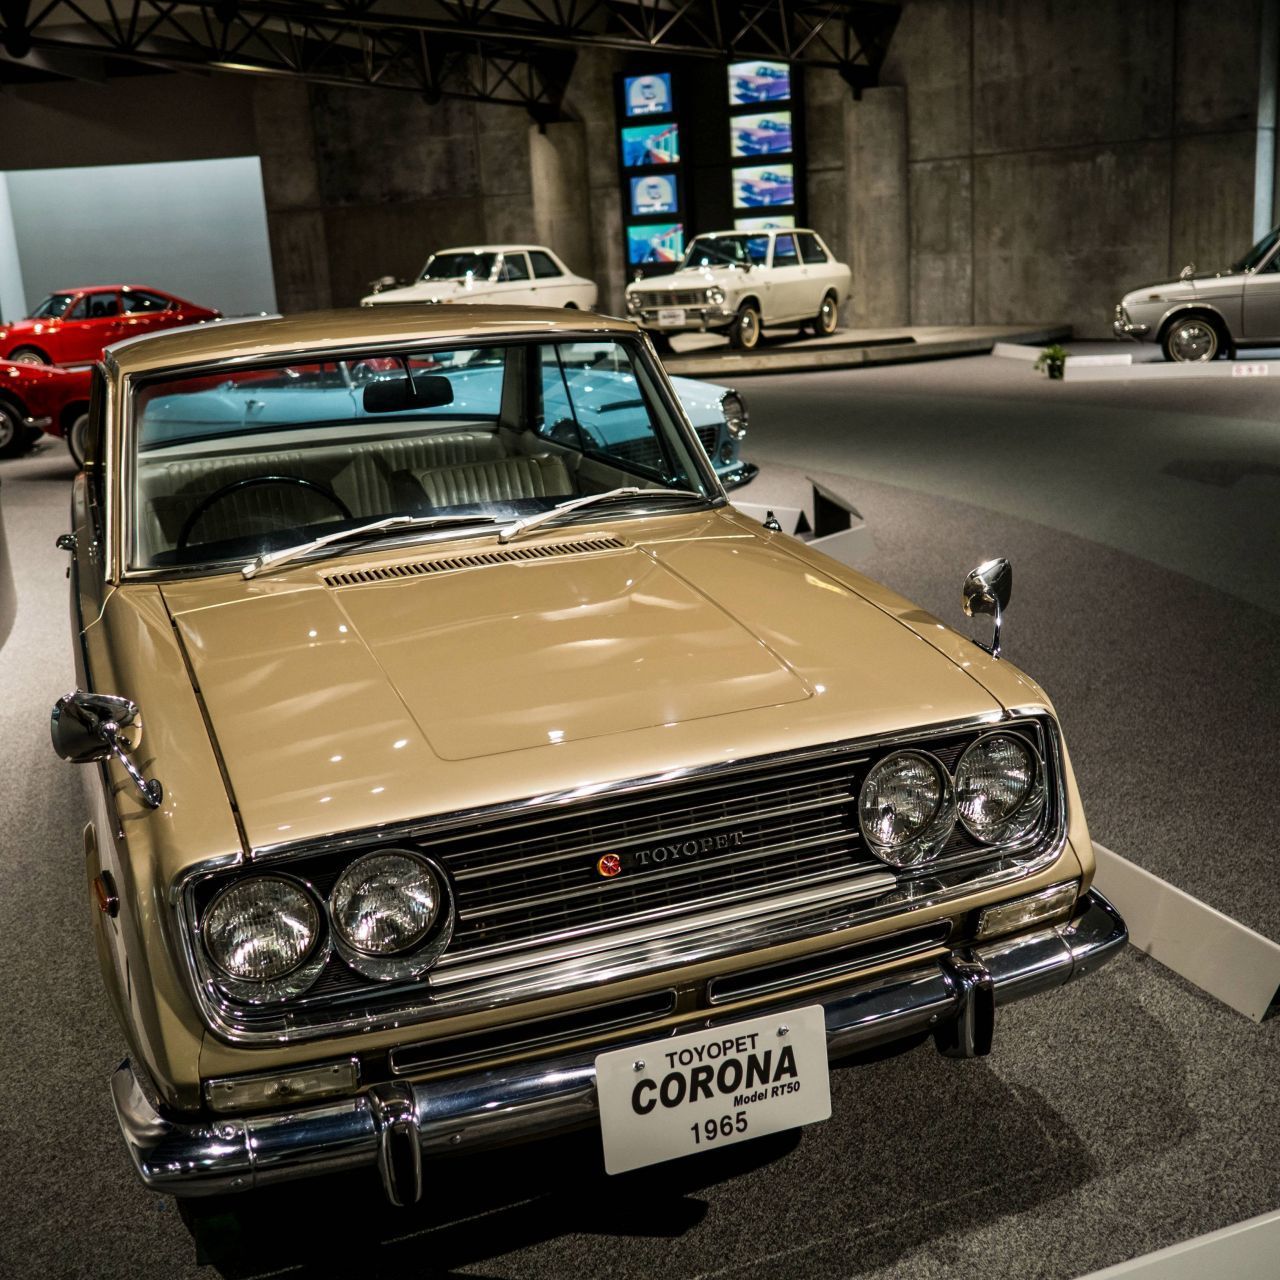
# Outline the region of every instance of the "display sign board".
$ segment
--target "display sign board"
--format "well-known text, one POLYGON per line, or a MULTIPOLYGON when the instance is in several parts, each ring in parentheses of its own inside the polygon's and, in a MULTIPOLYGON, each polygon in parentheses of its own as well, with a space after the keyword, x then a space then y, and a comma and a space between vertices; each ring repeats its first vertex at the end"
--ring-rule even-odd
POLYGON ((664 115, 673 111, 671 80, 670 73, 626 77, 624 90, 627 116, 632 117, 650 115, 664 115))
POLYGON ((627 227, 628 261, 633 266, 644 264, 673 264, 679 261, 684 251, 684 226, 680 223, 668 223, 660 225, 631 225, 627 227))
POLYGON ((730 105, 736 106, 786 101, 792 97, 790 68, 787 63, 757 60, 729 64, 728 70, 728 92, 730 105))
POLYGON ((674 165, 680 162, 678 125, 671 123, 660 123, 625 127, 621 130, 623 165, 627 169, 656 165, 674 165))
POLYGON ((653 174, 630 179, 630 212, 633 217, 642 217, 647 215, 670 214, 678 212, 677 185, 675 176, 666 174, 653 174))
POLYGON ((731 151, 732 157, 758 157, 790 153, 793 148, 791 111, 784 110, 769 113, 735 116, 730 120, 731 151))

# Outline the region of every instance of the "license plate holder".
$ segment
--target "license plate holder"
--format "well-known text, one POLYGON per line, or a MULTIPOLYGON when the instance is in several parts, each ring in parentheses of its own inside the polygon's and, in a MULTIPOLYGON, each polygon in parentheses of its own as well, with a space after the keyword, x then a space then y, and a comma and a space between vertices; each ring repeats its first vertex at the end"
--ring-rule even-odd
POLYGON ((679 326, 686 323, 686 313, 684 308, 660 308, 657 315, 658 324, 664 327, 679 326))
POLYGON ((610 1175, 828 1119, 831 1112, 824 1012, 819 1005, 709 1028, 596 1056, 596 1080, 605 1165, 610 1175))

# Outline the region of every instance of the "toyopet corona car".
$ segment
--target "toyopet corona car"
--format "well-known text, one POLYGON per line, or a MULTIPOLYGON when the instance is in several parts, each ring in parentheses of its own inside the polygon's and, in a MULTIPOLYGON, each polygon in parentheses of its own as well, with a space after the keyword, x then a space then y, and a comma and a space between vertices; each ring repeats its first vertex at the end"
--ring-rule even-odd
POLYGON ((598 290, 594 282, 574 274, 548 247, 532 245, 482 245, 441 250, 431 255, 416 282, 397 286, 392 277, 386 287, 378 287, 360 301, 365 306, 405 303, 487 303, 507 305, 532 305, 590 310, 596 306, 598 290))
POLYGON ((73 365, 87 365, 99 359, 105 346, 139 335, 220 318, 220 311, 200 306, 154 288, 134 285, 107 285, 59 290, 42 301, 27 319, 0 326, 0 357, 19 363, 73 365))
POLYGON ((79 465, 82 461, 83 437, 87 423, 90 377, 88 369, 68 369, 0 361, 0 457, 12 456, 25 450, 45 432, 65 438, 72 456, 79 465))
POLYGON ((448 1155, 595 1124, 612 1173, 823 1120, 829 1112, 828 1060, 897 1039, 931 1035, 950 1056, 989 1052, 997 1007, 1092 971, 1125 942, 1124 923, 1092 886, 1094 855, 1061 729, 1045 693, 999 654, 1012 570, 996 559, 971 572, 963 596, 991 643, 970 641, 882 586, 733 510, 660 364, 633 324, 558 310, 369 310, 243 322, 116 346, 96 376, 86 469, 76 480, 69 533, 78 688, 56 701, 51 732, 59 754, 85 766, 91 815, 83 840, 101 970, 129 1049, 111 1084, 123 1138, 145 1183, 180 1196, 237 1191, 327 1171, 376 1169, 391 1200, 407 1204, 447 1172, 448 1155), (619 376, 651 447, 600 435, 575 395, 584 354, 619 376), (279 376, 299 388, 296 415, 252 405, 279 376), (246 413, 229 419, 210 411, 209 387, 242 386, 246 413))
POLYGON ((1177 280, 1143 286, 1126 293, 1115 309, 1113 329, 1117 337, 1158 343, 1168 361, 1197 362, 1232 356, 1237 348, 1280 344, 1280 227, 1267 234, 1227 270, 1214 273, 1197 273, 1193 264, 1184 267, 1177 280))
POLYGON ((747 350, 758 345, 764 326, 800 326, 825 337, 837 329, 840 304, 850 297, 851 271, 837 260, 815 232, 805 229, 767 230, 756 232, 714 232, 695 237, 675 273, 632 282, 626 289, 627 312, 664 348, 672 333, 709 331, 727 334, 733 346, 747 350))

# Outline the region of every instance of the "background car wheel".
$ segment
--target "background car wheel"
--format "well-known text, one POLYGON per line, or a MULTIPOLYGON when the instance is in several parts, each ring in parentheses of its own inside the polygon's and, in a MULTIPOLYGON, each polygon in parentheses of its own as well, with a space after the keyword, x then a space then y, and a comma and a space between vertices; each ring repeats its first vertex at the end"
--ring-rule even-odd
POLYGON ((744 303, 739 309, 734 324, 729 331, 730 345, 741 350, 752 350, 758 345, 761 334, 761 321, 759 309, 751 303, 744 303))
POLYGON ((575 310, 579 309, 576 303, 572 301, 569 301, 564 304, 564 309, 570 309, 575 310))
POLYGON ((1161 344, 1166 359, 1175 362, 1202 362, 1214 360, 1229 347, 1229 341, 1220 324, 1208 316, 1194 314, 1176 319, 1165 328, 1161 344))
POLYGON ((14 350, 9 357, 10 362, 21 364, 40 365, 51 363, 46 355, 38 349, 33 347, 21 347, 14 350))
POLYGON ((20 415, 11 404, 0 402, 0 457, 12 457, 22 452, 27 442, 27 432, 20 415))
POLYGON ((89 421, 88 410, 84 408, 75 413, 69 422, 65 432, 68 449, 78 469, 84 469, 85 447, 89 421))
POLYGON ((819 311, 812 324, 815 335, 820 337, 829 336, 835 332, 838 326, 839 320, 838 302, 834 294, 829 293, 824 297, 819 311))

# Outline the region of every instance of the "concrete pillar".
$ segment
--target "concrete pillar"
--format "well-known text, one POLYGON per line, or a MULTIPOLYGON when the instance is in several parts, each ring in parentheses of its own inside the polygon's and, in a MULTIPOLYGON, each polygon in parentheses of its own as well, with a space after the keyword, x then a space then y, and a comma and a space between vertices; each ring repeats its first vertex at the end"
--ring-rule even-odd
POLYGON ((27 316, 28 309, 8 192, 7 176, 0 171, 0 322, 12 322, 27 316))
POLYGON ((254 84, 254 120, 261 165, 278 309, 285 313, 327 308, 333 304, 326 230, 316 155, 313 119, 307 86, 300 82, 262 79, 254 84))
POLYGON ((575 120, 530 127, 530 169, 534 234, 537 241, 551 247, 577 274, 590 278, 596 273, 592 243, 591 203, 587 174, 586 134, 584 125, 575 120))
POLYGON ((1263 237, 1275 223, 1277 93, 1277 79, 1280 74, 1280 0, 1263 0, 1260 21, 1259 60, 1259 81, 1254 194, 1253 237, 1255 242, 1263 237))
POLYGON ((845 101, 845 140, 847 207, 845 238, 853 275, 853 300, 847 319, 856 327, 904 326, 910 319, 909 207, 907 161, 906 89, 898 85, 866 90, 860 100, 845 101))

